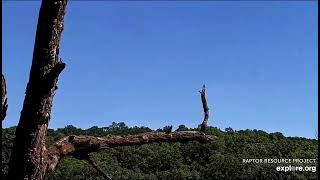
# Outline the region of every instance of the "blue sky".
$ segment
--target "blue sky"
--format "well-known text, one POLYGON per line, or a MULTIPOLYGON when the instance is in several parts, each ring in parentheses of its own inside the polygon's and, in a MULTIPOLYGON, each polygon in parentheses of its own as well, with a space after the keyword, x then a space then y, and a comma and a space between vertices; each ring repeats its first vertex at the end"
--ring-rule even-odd
MULTIPOLYGON (((171 124, 177 127, 180 123, 190 127, 195 127, 202 122, 203 115, 199 91, 204 82, 207 86, 207 97, 211 115, 209 124, 222 129, 229 127, 237 130, 244 129, 260 129, 269 132, 281 132, 287 136, 300 136, 314 138, 316 134, 318 115, 318 60, 318 35, 317 2, 281 1, 222 2, 216 1, 192 2, 125 2, 103 1, 90 2, 69 1, 59 55, 67 65, 59 80, 59 88, 55 96, 50 128, 63 127, 69 124, 83 128, 94 126, 108 126, 114 121, 122 121, 131 126, 147 126, 155 129, 171 124)), ((4 1, 3 6, 3 71, 7 80, 9 106, 7 118, 3 123, 4 127, 12 126, 17 124, 22 106, 31 63, 37 21, 40 2, 4 1)))

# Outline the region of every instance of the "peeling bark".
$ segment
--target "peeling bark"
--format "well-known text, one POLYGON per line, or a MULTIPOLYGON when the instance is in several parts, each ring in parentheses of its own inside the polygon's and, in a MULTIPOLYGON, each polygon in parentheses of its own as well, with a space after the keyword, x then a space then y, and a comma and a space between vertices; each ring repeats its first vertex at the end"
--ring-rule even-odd
POLYGON ((83 136, 68 136, 63 138, 57 142, 50 148, 48 150, 48 160, 49 158, 48 167, 48 171, 53 171, 55 168, 60 158, 67 155, 76 155, 76 157, 82 156, 88 154, 92 152, 96 152, 102 149, 123 146, 129 146, 140 145, 158 142, 180 142, 182 143, 190 141, 198 141, 204 143, 210 142, 219 139, 215 136, 211 135, 206 135, 203 133, 195 131, 180 131, 176 132, 169 133, 161 132, 149 132, 131 136, 117 136, 105 137, 83 136))
POLYGON ((7 104, 7 100, 6 93, 7 95, 6 83, 4 75, 2 73, 2 83, 1 81, 2 86, 2 90, 1 95, 2 93, 1 104, 1 120, 3 121, 5 119, 8 106, 7 104))
POLYGON ((51 111, 54 93, 57 88, 56 84, 57 84, 59 74, 61 73, 65 66, 59 57, 59 44, 63 27, 65 11, 67 0, 43 0, 40 9, 36 35, 32 63, 29 80, 27 85, 25 98, 19 122, 16 131, 16 136, 14 140, 14 145, 10 161, 8 179, 19 180, 25 179, 42 180, 46 172, 46 158, 45 139, 50 118, 51 111))
POLYGON ((199 91, 201 95, 201 99, 203 107, 204 115, 204 119, 201 125, 201 132, 205 132, 208 125, 209 113, 209 109, 207 103, 205 93, 206 95, 206 88, 204 84, 201 91, 199 91))

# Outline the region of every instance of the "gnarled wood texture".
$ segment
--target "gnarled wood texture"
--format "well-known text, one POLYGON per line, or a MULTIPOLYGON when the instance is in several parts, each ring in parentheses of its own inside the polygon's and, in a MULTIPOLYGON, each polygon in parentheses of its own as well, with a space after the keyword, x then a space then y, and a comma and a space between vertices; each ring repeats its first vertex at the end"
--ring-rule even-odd
POLYGON ((169 133, 163 132, 158 132, 149 132, 136 135, 128 136, 118 136, 104 137, 82 136, 68 136, 63 138, 57 142, 50 148, 48 150, 48 157, 49 159, 48 168, 50 171, 54 170, 60 158, 67 155, 71 155, 82 156, 92 152, 95 152, 105 148, 109 148, 121 146, 126 146, 141 145, 150 143, 161 142, 180 142, 197 141, 205 143, 213 141, 219 138, 215 136, 211 135, 207 135, 203 133, 195 131, 181 131, 169 133))
POLYGON ((67 0, 43 0, 40 9, 36 35, 32 63, 29 80, 27 85, 25 98, 19 122, 16 131, 16 136, 14 140, 14 145, 10 161, 8 179, 13 180, 20 180, 24 179, 33 180, 42 180, 46 172, 46 164, 45 159, 46 155, 45 144, 45 139, 50 118, 53 98, 55 92, 59 74, 60 74, 65 67, 65 65, 59 57, 59 45, 64 22, 64 18, 67 0))

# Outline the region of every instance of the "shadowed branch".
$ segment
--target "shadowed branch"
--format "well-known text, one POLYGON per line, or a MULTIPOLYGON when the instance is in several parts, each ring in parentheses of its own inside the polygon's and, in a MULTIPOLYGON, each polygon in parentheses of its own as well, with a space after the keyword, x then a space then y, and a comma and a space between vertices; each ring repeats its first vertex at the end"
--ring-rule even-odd
POLYGON ((6 83, 4 75, 2 73, 2 83, 1 81, 2 87, 2 92, 1 107, 1 120, 3 121, 5 119, 7 110, 8 107, 6 93, 7 95, 6 83))

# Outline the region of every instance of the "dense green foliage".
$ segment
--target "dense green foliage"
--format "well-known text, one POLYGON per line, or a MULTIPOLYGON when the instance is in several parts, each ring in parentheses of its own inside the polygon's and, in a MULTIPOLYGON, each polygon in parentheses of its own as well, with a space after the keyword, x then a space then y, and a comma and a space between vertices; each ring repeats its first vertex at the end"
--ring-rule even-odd
MULTIPOLYGON (((183 144, 179 143, 156 143, 139 146, 111 148, 96 153, 92 153, 91 156, 98 165, 114 179, 128 180, 135 179, 182 179, 259 179, 317 179, 319 173, 309 172, 278 172, 275 167, 280 164, 247 163, 243 163, 244 158, 263 158, 318 159, 318 149, 317 140, 295 137, 285 137, 280 133, 269 133, 259 130, 251 130, 235 131, 231 128, 227 128, 223 131, 214 127, 209 127, 207 134, 217 135, 219 140, 207 144, 203 144, 196 142, 191 142, 183 144)), ((114 123, 108 127, 100 128, 95 126, 85 130, 80 129, 70 125, 57 130, 49 129, 47 139, 47 146, 49 146, 54 142, 63 137, 70 134, 81 135, 103 136, 136 134, 151 131, 151 129, 144 127, 137 127, 129 128, 123 123, 114 123)), ((102 180, 103 178, 85 161, 78 160, 69 156, 62 159, 58 165, 56 171, 47 176, 46 180, 102 180)), ((7 165, 14 135, 15 127, 2 129, 2 177, 4 177, 8 171, 7 165)), ((177 130, 181 131, 188 130, 198 130, 196 129, 189 129, 181 124, 177 130)), ((165 131, 168 126, 157 130, 158 131, 165 131)), ((308 164, 312 166, 319 166, 316 164, 308 164)), ((299 164, 305 167, 306 164, 299 164)))

